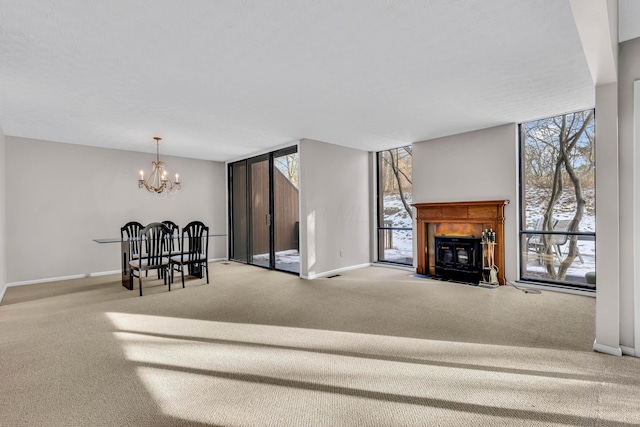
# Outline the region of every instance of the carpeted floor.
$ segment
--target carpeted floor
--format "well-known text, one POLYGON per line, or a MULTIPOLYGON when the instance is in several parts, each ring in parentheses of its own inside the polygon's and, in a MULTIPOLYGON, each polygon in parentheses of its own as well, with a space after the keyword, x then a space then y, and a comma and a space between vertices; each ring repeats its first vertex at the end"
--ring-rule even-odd
POLYGON ((485 289, 412 277, 409 271, 376 267, 352 271, 331 279, 301 280, 295 276, 230 262, 211 263, 210 284, 190 277, 185 290, 176 285, 170 294, 156 278, 146 278, 143 298, 121 286, 117 275, 9 288, 0 307, 0 426, 499 426, 528 425, 613 426, 640 425, 640 358, 609 356, 593 352, 595 299, 552 292, 525 294, 513 288, 485 289))

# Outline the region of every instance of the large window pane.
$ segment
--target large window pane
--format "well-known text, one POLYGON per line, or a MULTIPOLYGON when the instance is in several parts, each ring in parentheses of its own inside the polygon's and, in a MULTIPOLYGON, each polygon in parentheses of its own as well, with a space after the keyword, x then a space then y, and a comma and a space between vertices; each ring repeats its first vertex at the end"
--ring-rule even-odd
POLYGON ((521 183, 522 187, 521 258, 521 279, 536 280, 555 284, 594 288, 595 265, 595 150, 594 109, 524 123, 520 126, 522 149, 521 183))
POLYGON ((412 246, 412 218, 411 214, 412 192, 412 146, 398 148, 384 151, 378 153, 378 222, 379 238, 378 257, 379 261, 391 262, 411 265, 413 261, 412 246))
POLYGON ((270 246, 271 239, 270 235, 271 227, 270 198, 269 161, 268 155, 264 155, 248 161, 249 172, 250 204, 249 209, 250 213, 249 254, 249 263, 266 267, 270 267, 271 263, 270 246))
POLYGON ((275 265, 276 269, 299 273, 300 262, 299 247, 299 160, 296 146, 291 149, 283 150, 274 154, 274 213, 275 265))
POLYGON ((243 161, 232 164, 229 170, 231 189, 230 205, 231 209, 231 227, 232 233, 231 237, 230 256, 231 259, 247 263, 248 256, 247 219, 248 214, 247 207, 247 198, 248 190, 246 161, 243 161))

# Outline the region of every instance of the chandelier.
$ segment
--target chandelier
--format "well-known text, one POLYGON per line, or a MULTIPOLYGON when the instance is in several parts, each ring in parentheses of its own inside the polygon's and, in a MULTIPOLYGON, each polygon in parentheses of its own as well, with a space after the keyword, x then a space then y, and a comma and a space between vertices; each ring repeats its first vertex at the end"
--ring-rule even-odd
POLYGON ((179 175, 175 173, 175 181, 172 181, 168 176, 164 166, 164 162, 159 161, 159 145, 160 137, 153 137, 156 141, 156 161, 152 162, 153 168, 151 173, 146 180, 142 169, 140 172, 140 177, 138 180, 138 186, 140 189, 144 189, 153 194, 175 194, 181 187, 179 180, 179 175))

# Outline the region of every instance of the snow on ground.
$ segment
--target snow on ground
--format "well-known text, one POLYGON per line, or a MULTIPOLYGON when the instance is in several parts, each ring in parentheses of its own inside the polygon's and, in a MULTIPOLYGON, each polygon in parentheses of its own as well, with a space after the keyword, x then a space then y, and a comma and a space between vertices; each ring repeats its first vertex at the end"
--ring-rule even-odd
MULTIPOLYGON (((294 249, 275 252, 275 261, 276 265, 275 268, 279 270, 292 272, 296 273, 300 273, 300 256, 298 250, 294 249)), ((253 255, 251 262, 254 264, 269 268, 269 256, 268 252, 263 254, 253 255)))
MULTIPOLYGON (((391 247, 384 250, 384 257, 386 261, 408 263, 412 263, 413 255, 413 246, 412 242, 413 236, 412 230, 389 230, 382 232, 391 237, 391 247)), ((385 195, 384 202, 384 216, 385 226, 389 227, 406 228, 412 229, 413 225, 412 219, 405 209, 399 194, 395 194, 385 195)), ((408 204, 412 203, 411 198, 411 194, 405 194, 408 204)))
POLYGON ((276 263, 288 264, 295 263, 300 263, 300 257, 298 251, 295 249, 291 249, 287 250, 276 252, 276 263))
MULTIPOLYGON (((276 259, 276 263, 288 264, 293 263, 300 263, 300 257, 298 251, 295 249, 291 249, 289 250, 279 251, 275 253, 276 259)), ((257 254, 253 255, 253 262, 264 261, 268 261, 269 257, 268 252, 263 254, 257 254)))
MULTIPOLYGON (((526 207, 526 224, 528 229, 534 229, 537 220, 542 217, 546 209, 546 205, 550 197, 549 191, 537 188, 532 188, 527 190, 526 195, 527 206, 526 207)), ((595 232, 595 193, 593 189, 588 190, 584 190, 586 205, 580 225, 579 230, 585 232, 595 232)), ((554 208, 554 217, 557 219, 573 219, 576 207, 575 196, 568 191, 565 191, 554 208)))
MULTIPOLYGON (((577 243, 580 256, 574 260, 567 273, 567 281, 583 281, 586 273, 595 271, 595 240, 589 240, 585 237, 580 237, 577 243)), ((550 196, 548 190, 537 188, 529 188, 526 193, 526 226, 530 229, 535 229, 536 222, 543 216, 550 196)), ((584 232, 595 232, 595 191, 591 189, 584 189, 584 195, 586 202, 585 210, 580 224, 579 231, 584 232)), ((554 218, 561 220, 570 220, 574 217, 576 206, 575 196, 572 191, 566 190, 554 208, 554 218)), ((547 278, 548 275, 544 266, 539 259, 533 248, 529 247, 523 258, 523 264, 526 258, 526 269, 527 277, 547 278)), ((568 239, 565 244, 560 246, 560 257, 565 259, 569 244, 568 239)), ((557 256, 554 257, 555 266, 559 265, 560 261, 557 256)))

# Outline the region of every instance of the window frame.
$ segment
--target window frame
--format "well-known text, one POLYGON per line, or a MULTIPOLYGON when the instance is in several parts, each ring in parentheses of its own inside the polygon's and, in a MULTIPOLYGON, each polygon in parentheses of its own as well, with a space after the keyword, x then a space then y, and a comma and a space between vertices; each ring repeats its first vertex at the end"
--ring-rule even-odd
MULTIPOLYGON (((572 236, 585 237, 585 240, 593 240, 594 248, 594 261, 596 258, 595 250, 596 238, 596 231, 565 231, 543 230, 534 230, 526 228, 527 213, 526 208, 525 158, 526 154, 523 127, 528 122, 518 123, 518 157, 519 161, 518 188, 519 213, 518 232, 519 262, 519 282, 529 283, 544 286, 595 292, 597 284, 591 285, 584 283, 567 280, 563 281, 527 276, 527 266, 524 254, 528 252, 528 236, 538 235, 565 236, 569 238, 572 236)), ((590 109, 585 109, 549 117, 558 117, 564 115, 573 114, 582 111, 587 111, 590 109)), ((595 188, 596 172, 594 168, 594 186, 595 188)), ((595 127, 595 109, 593 109, 594 113, 593 121, 595 127)), ((595 272, 595 260, 593 272, 595 272)), ((593 144, 598 144, 596 140, 593 144)), ((596 222, 597 220, 597 210, 596 212, 596 222)), ((537 120, 543 120, 543 118, 537 120)))
MULTIPOLYGON (((381 155, 385 152, 391 150, 397 150, 411 145, 411 144, 375 152, 376 156, 376 233, 377 239, 376 258, 377 262, 394 265, 407 266, 413 266, 415 255, 412 248, 411 261, 403 262, 392 260, 388 260, 384 258, 384 234, 387 233, 393 234, 394 231, 413 231, 413 227, 389 227, 384 224, 384 198, 382 180, 381 155)), ((413 240, 414 236, 412 234, 411 239, 413 248, 413 240)))

